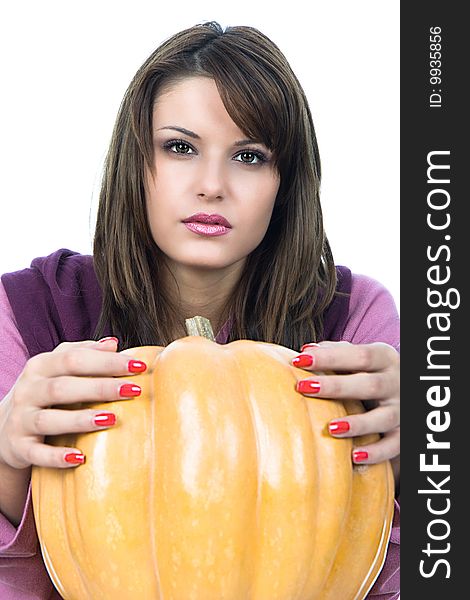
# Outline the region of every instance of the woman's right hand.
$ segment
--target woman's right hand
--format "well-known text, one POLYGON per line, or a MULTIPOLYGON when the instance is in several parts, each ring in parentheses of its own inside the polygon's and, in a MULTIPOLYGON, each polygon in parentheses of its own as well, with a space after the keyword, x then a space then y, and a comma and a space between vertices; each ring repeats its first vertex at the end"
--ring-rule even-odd
POLYGON ((145 372, 146 364, 139 360, 133 360, 129 355, 117 353, 117 338, 107 338, 99 341, 67 342, 60 344, 51 352, 38 354, 29 360, 13 387, 0 404, 0 462, 15 469, 23 469, 32 465, 61 468, 73 467, 84 462, 84 458, 79 449, 53 446, 44 443, 44 436, 94 431, 114 425, 114 414, 87 408, 71 410, 54 407, 84 402, 103 402, 140 396, 140 387, 131 382, 113 377, 145 372))

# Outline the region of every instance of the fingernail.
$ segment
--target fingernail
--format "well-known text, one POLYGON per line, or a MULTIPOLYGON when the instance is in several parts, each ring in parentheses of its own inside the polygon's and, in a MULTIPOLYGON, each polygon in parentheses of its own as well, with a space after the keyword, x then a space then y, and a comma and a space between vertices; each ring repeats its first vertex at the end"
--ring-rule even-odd
POLYGON ((353 458, 354 462, 362 462, 368 459, 368 452, 364 451, 354 451, 353 454, 353 458))
POLYGON ((341 434, 349 431, 350 430, 350 426, 349 422, 343 421, 337 421, 329 424, 329 432, 333 434, 341 434))
POLYGON ((135 373, 139 373, 143 372, 147 369, 147 365, 143 362, 138 360, 130 360, 128 363, 128 368, 129 372, 135 373))
POLYGON ((104 412, 102 413, 96 414, 93 420, 94 420, 95 425, 100 426, 110 426, 115 425, 116 421, 116 417, 114 413, 104 412))
POLYGON ((140 396, 141 392, 142 391, 140 386, 133 384, 122 384, 119 389, 119 395, 122 397, 133 397, 140 396))
POLYGON ((296 385, 296 390, 302 393, 318 393, 320 390, 320 384, 318 381, 310 380, 299 380, 296 385))
POLYGON ((301 347, 300 352, 304 352, 305 349, 310 348, 316 347, 320 347, 320 345, 316 343, 308 343, 306 344, 305 344, 301 347))
POLYGON ((117 343, 119 342, 118 338, 113 336, 107 336, 109 337, 105 337, 99 340, 99 344, 100 343, 106 342, 111 340, 116 342, 117 343))
POLYGON ((74 464, 83 464, 85 461, 85 456, 81 453, 77 453, 71 452, 73 453, 67 453, 64 458, 64 459, 67 463, 74 464))
POLYGON ((292 364, 297 367, 308 367, 313 365, 313 358, 314 357, 309 354, 301 354, 292 360, 292 364))

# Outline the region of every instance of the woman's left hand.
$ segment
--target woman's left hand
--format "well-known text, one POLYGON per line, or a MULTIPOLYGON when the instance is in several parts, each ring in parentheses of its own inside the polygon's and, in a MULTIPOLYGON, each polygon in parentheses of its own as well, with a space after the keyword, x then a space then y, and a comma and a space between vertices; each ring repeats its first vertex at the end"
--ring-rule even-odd
POLYGON ((307 344, 302 347, 301 354, 292 361, 292 365, 316 372, 335 372, 331 374, 313 375, 298 382, 296 390, 308 397, 316 397, 339 400, 351 400, 364 401, 368 411, 362 414, 351 415, 329 422, 329 433, 335 437, 351 437, 374 433, 382 434, 381 439, 374 443, 354 448, 352 459, 357 464, 373 464, 389 459, 394 459, 394 470, 397 477, 400 448, 399 354, 393 347, 385 343, 353 344, 346 342, 322 342, 318 344, 307 344))

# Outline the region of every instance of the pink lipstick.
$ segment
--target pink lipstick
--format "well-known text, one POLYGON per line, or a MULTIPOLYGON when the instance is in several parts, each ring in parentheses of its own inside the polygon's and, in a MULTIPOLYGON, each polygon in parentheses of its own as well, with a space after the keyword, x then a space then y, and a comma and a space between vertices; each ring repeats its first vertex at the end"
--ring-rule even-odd
POLYGON ((197 234, 205 236, 219 236, 224 235, 230 231, 231 225, 223 216, 216 214, 209 215, 204 213, 197 213, 183 220, 183 222, 189 230, 197 234))

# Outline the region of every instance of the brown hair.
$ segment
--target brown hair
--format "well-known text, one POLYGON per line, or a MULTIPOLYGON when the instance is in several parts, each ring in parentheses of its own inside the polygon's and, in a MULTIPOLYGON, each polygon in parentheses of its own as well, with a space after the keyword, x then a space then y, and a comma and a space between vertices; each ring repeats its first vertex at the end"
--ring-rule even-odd
POLYGON ((248 257, 239 282, 223 313, 233 319, 229 340, 246 338, 271 342, 294 348, 321 337, 323 312, 333 298, 336 285, 336 273, 329 244, 325 235, 319 198, 320 176, 320 160, 312 118, 304 92, 284 56, 271 40, 255 28, 240 26, 222 29, 218 23, 211 22, 189 28, 173 36, 156 49, 137 72, 122 101, 113 133, 103 175, 94 242, 94 265, 103 293, 103 305, 95 336, 97 340, 108 322, 120 338, 122 347, 145 345, 166 345, 172 341, 172 333, 184 324, 184 316, 179 314, 161 286, 162 269, 166 268, 159 249, 152 237, 147 218, 145 195, 145 173, 153 164, 152 120, 154 102, 162 87, 185 77, 199 75, 213 78, 229 116, 248 137, 262 141, 271 151, 280 176, 280 184, 270 224, 262 242, 248 257))

